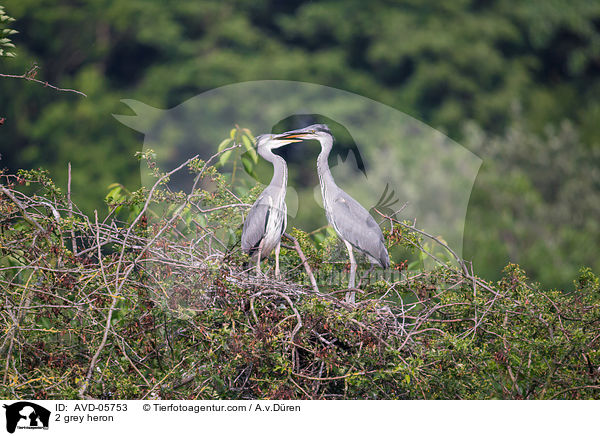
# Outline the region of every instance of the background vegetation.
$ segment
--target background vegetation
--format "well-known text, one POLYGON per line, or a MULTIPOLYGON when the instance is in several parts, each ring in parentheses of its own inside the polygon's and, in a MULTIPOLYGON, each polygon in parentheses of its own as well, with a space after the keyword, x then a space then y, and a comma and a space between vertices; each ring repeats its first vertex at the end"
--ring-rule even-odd
POLYGON ((89 97, 56 93, 32 83, 7 79, 0 81, 0 116, 6 119, 0 130, 2 162, 8 169, 46 167, 61 187, 66 183, 66 161, 73 163, 73 193, 83 211, 101 210, 107 186, 116 181, 133 190, 139 186, 138 165, 132 154, 142 146, 141 135, 117 123, 110 113, 128 113, 118 100, 129 97, 160 108, 170 108, 201 92, 230 83, 259 79, 281 79, 307 81, 341 88, 384 102, 441 130, 485 159, 469 206, 464 253, 486 277, 497 279, 507 261, 523 263, 534 278, 549 286, 568 287, 580 265, 600 268, 598 213, 600 126, 600 4, 589 0, 528 2, 466 0, 443 5, 435 1, 374 1, 367 9, 361 1, 248 1, 227 2, 213 1, 165 3, 158 1, 57 2, 38 0, 4 1, 18 34, 11 36, 17 45, 15 58, 1 58, 1 73, 24 74, 36 62, 40 69, 36 77, 62 87, 80 89, 89 97))

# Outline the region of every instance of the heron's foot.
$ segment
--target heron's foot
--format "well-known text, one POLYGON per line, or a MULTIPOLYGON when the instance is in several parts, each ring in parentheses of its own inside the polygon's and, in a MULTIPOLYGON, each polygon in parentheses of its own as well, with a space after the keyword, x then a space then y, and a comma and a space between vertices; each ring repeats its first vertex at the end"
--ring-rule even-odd
POLYGON ((350 291, 346 293, 345 300, 348 303, 354 304, 355 302, 355 296, 356 292, 354 291, 350 291))

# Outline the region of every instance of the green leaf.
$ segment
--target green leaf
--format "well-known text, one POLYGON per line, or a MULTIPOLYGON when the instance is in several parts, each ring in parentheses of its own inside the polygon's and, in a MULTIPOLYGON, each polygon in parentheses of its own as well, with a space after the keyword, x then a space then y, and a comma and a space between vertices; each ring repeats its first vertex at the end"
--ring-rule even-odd
POLYGON ((121 185, 117 183, 112 183, 114 184, 109 185, 109 191, 107 195, 105 197, 105 201, 108 202, 115 202, 124 198, 124 195, 122 195, 122 187, 121 185))
POLYGON ((232 150, 229 150, 221 155, 219 158, 219 162, 221 166, 225 165, 229 159, 230 155, 231 157, 232 150))
POLYGON ((255 167, 254 162, 248 151, 241 156, 241 158, 244 169, 250 176, 256 180, 258 180, 258 177, 255 171, 255 167))
POLYGON ((231 144, 233 140, 231 139, 225 139, 218 145, 218 149, 216 149, 220 152, 222 151, 229 146, 230 142, 231 144))
MULTIPOLYGON (((219 156, 219 163, 222 167, 228 161, 230 156, 231 156, 232 150, 225 152, 219 156)), ((228 139, 223 140, 218 146, 218 151, 221 152, 233 143, 233 140, 228 138, 228 139)))
POLYGON ((242 138, 243 145, 244 145, 253 161, 255 165, 256 164, 258 163, 258 156, 253 144, 253 142, 248 136, 244 135, 242 138))

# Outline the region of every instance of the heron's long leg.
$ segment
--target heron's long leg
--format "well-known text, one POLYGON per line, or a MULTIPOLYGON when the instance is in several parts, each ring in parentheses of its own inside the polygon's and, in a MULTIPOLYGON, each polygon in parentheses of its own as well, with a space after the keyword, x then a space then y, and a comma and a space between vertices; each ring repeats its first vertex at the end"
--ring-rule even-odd
MULTIPOLYGON (((344 242, 348 251, 350 262, 351 264, 349 281, 348 288, 355 288, 355 278, 357 266, 353 253, 352 247, 350 243, 344 240, 344 242)), ((353 291, 346 294, 346 301, 351 303, 355 303, 355 292, 353 291)))
POLYGON ((257 275, 261 273, 261 269, 260 262, 261 264, 262 246, 262 240, 261 243, 259 245, 257 255, 257 275))
POLYGON ((280 277, 279 259, 280 249, 280 241, 275 248, 275 276, 278 280, 280 277))

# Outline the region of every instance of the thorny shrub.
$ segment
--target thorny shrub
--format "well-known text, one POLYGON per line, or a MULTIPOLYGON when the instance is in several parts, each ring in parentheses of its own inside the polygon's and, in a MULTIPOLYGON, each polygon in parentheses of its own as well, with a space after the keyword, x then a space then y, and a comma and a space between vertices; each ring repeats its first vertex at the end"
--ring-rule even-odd
MULTIPOLYGON (((84 216, 42 170, 1 175, 0 184, 0 355, 1 397, 8 398, 68 399, 75 398, 124 399, 436 399, 487 398, 556 399, 598 398, 600 394, 600 287, 598 278, 588 269, 582 269, 574 293, 542 289, 529 281, 518 265, 507 265, 502 280, 491 284, 471 273, 465 261, 443 262, 434 270, 405 269, 406 263, 391 263, 402 274, 362 284, 356 305, 344 302, 344 286, 306 285, 312 270, 327 274, 346 270, 347 265, 328 261, 337 242, 334 236, 316 245, 305 232, 294 228, 282 251, 282 270, 288 273, 281 282, 247 273, 247 258, 239 250, 239 236, 244 213, 261 189, 252 189, 241 200, 229 190, 227 180, 209 163, 193 158, 176 170, 188 170, 199 180, 211 182, 188 193, 172 191, 167 184, 171 175, 153 166, 151 153, 143 155, 156 178, 156 185, 133 193, 113 184, 107 197, 109 212, 104 218, 84 216)), ((434 241, 410 225, 390 219, 385 234, 389 247, 403 246, 423 254, 434 241)))

